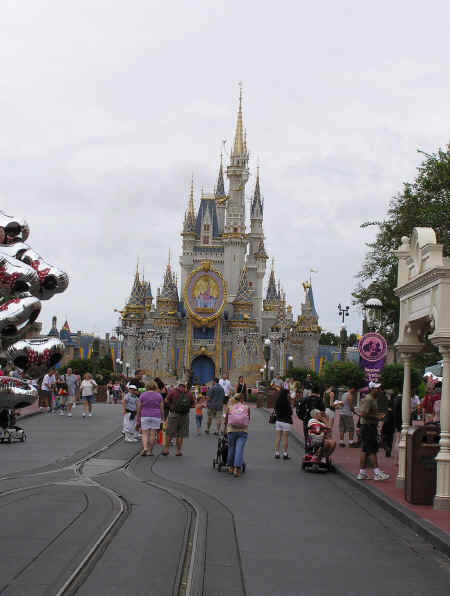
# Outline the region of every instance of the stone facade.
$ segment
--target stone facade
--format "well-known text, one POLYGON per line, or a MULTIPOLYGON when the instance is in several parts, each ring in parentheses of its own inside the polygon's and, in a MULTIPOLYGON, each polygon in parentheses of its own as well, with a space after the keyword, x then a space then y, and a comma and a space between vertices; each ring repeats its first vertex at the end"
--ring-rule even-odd
POLYGON ((158 287, 155 304, 150 284, 136 272, 130 297, 121 314, 120 332, 123 337, 123 365, 131 375, 138 367, 152 377, 187 379, 206 381, 214 374, 228 373, 234 381, 242 373, 250 383, 256 381, 264 364, 263 339, 269 337, 272 341, 270 366, 282 374, 286 372, 289 355, 294 366, 311 366, 311 361, 317 354, 320 331, 310 283, 304 283, 305 297, 298 320, 294 321, 292 307, 287 305, 285 294, 276 280, 272 263, 265 299, 262 294, 268 256, 265 248, 263 226, 264 203, 260 186, 260 175, 258 167, 250 208, 250 229, 246 224, 246 207, 245 190, 249 177, 249 156, 243 124, 241 95, 239 105, 235 137, 226 173, 229 183, 228 193, 225 189, 224 170, 221 158, 216 189, 211 193, 202 192, 198 209, 194 208, 194 186, 192 181, 182 229, 182 254, 180 258, 181 277, 179 284, 169 259, 160 290, 158 287))

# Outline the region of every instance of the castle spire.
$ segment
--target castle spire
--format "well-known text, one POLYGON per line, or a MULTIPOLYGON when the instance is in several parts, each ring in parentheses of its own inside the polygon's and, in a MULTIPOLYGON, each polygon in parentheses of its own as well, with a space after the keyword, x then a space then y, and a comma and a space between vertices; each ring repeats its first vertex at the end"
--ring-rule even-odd
POLYGON ((255 186, 254 194, 251 207, 251 218, 256 219, 262 219, 263 215, 263 206, 261 198, 260 183, 260 168, 258 164, 257 168, 257 172, 255 186))
POLYGON ((238 111, 237 121, 232 156, 243 156, 245 153, 245 148, 243 127, 242 108, 242 84, 240 84, 239 106, 238 111))
POLYGON ((274 301, 278 300, 278 295, 276 283, 274 270, 273 265, 274 267, 273 258, 272 261, 272 267, 269 279, 269 282, 266 295, 266 300, 270 301, 274 301))
POLYGON ((188 208, 185 215, 185 219, 183 229, 183 233, 190 233, 195 232, 195 226, 196 220, 194 202, 194 183, 193 176, 192 174, 190 191, 189 195, 188 208))
POLYGON ((238 289, 236 297, 234 301, 237 302, 246 302, 251 301, 251 297, 249 293, 249 283, 246 265, 244 264, 240 274, 240 277, 238 289))
POLYGON ((225 190, 223 172, 223 157, 221 152, 220 159, 220 164, 217 184, 215 194, 216 199, 222 199, 226 197, 225 190))

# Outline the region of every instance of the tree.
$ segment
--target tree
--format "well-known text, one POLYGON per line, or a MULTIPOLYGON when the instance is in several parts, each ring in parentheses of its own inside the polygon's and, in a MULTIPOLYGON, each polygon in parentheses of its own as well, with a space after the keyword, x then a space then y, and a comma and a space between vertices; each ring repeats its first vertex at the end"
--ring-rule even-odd
POLYGON ((352 387, 358 389, 364 386, 366 383, 364 371, 357 365, 349 361, 338 361, 340 362, 326 363, 324 366, 321 376, 322 381, 327 385, 332 385, 336 387, 343 387, 341 386, 352 387))
POLYGON ((361 227, 378 226, 378 231, 375 241, 367 244, 369 248, 359 275, 359 282, 353 293, 354 303, 363 306, 367 299, 372 297, 379 298, 383 304, 381 331, 391 346, 398 337, 399 301, 393 292, 397 282, 397 260, 393 252, 400 246, 402 236, 410 236, 414 227, 431 227, 435 230, 438 242, 444 245, 444 255, 450 256, 450 237, 448 231, 450 227, 450 144, 445 150, 439 149, 437 153, 429 155, 419 151, 425 158, 418 170, 418 175, 413 183, 404 183, 403 190, 391 200, 386 217, 383 221, 364 222, 361 227))
MULTIPOLYGON (((383 388, 388 389, 392 389, 396 394, 401 393, 403 388, 404 368, 403 364, 399 363, 393 363, 395 364, 386 365, 383 370, 380 379, 383 388)), ((412 367, 411 370, 411 391, 416 392, 422 381, 421 373, 416 368, 412 367)))
POLYGON ((312 369, 302 368, 293 368, 291 375, 294 379, 294 380, 299 381, 303 384, 308 374, 311 376, 311 382, 320 382, 320 378, 317 372, 313 371, 312 369))
POLYGON ((335 346, 339 345, 339 337, 334 334, 335 333, 329 332, 322 332, 319 339, 319 344, 322 345, 330 345, 335 346))

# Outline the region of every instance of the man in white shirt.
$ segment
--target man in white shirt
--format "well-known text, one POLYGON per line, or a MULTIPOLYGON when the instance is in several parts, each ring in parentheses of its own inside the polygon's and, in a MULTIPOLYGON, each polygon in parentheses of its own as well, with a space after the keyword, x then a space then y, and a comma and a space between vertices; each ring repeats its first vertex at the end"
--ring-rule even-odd
POLYGON ((225 405, 228 401, 232 390, 231 383, 228 378, 227 374, 224 373, 222 377, 219 381, 219 383, 222 387, 224 391, 225 395, 224 403, 225 405))
POLYGON ((41 391, 42 407, 47 407, 49 412, 51 412, 53 408, 53 392, 56 380, 53 369, 50 369, 43 379, 41 386, 41 391))

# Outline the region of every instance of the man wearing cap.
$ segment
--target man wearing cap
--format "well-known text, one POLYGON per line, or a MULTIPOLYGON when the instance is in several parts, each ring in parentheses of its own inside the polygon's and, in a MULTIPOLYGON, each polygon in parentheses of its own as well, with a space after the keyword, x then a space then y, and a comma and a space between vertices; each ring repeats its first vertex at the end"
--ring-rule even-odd
POLYGON ((183 443, 183 439, 189 435, 189 416, 190 410, 194 405, 194 398, 191 392, 188 392, 184 383, 179 383, 178 387, 170 391, 167 396, 167 403, 169 407, 169 414, 167 419, 166 440, 162 455, 167 456, 169 453, 169 445, 173 437, 176 436, 176 456, 182 456, 181 448, 183 443))
POLYGON ((357 477, 360 480, 368 480, 369 476, 366 463, 367 461, 374 470, 374 474, 373 479, 377 481, 387 480, 390 476, 382 471, 378 466, 377 456, 378 448, 378 423, 380 418, 377 411, 376 393, 381 384, 371 382, 369 385, 370 392, 361 403, 360 407, 361 423, 360 433, 361 437, 362 451, 360 459, 360 471, 357 477))

